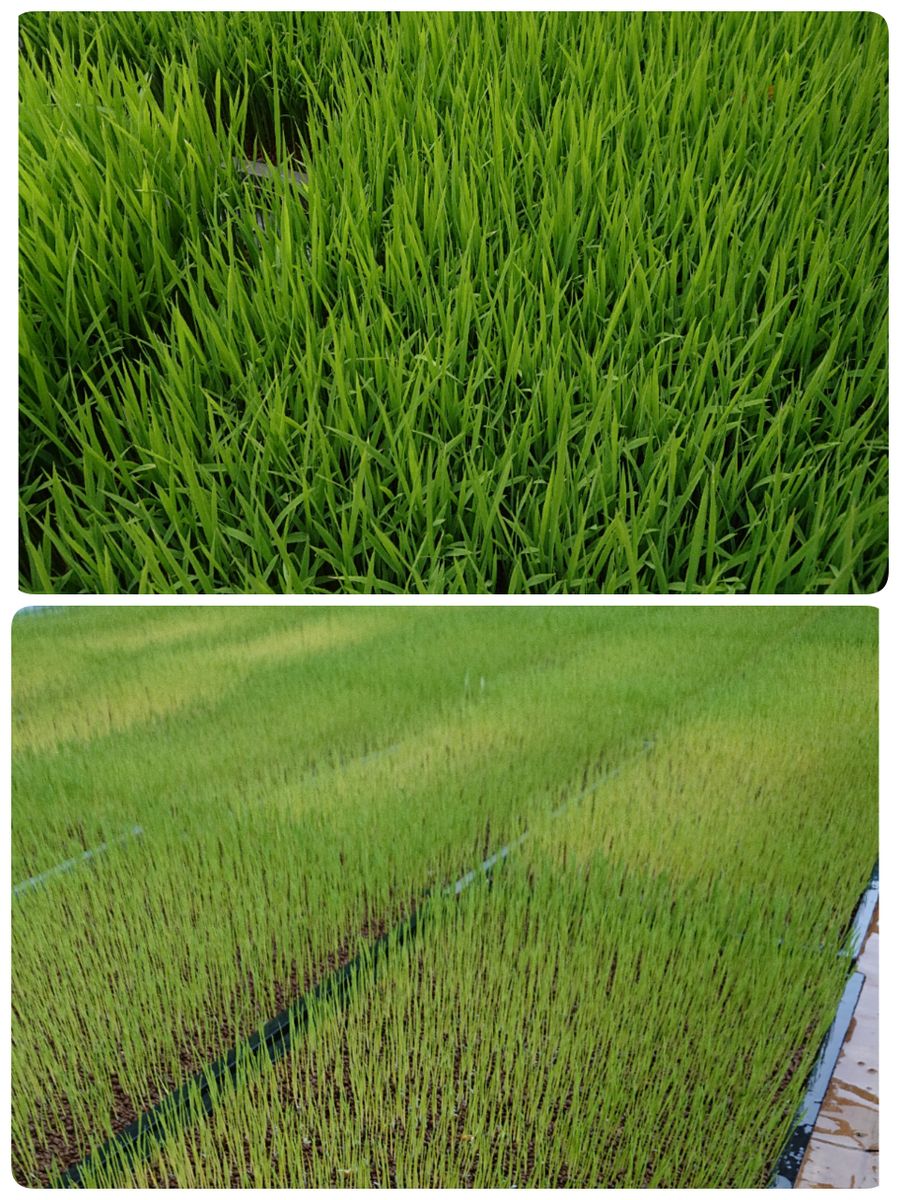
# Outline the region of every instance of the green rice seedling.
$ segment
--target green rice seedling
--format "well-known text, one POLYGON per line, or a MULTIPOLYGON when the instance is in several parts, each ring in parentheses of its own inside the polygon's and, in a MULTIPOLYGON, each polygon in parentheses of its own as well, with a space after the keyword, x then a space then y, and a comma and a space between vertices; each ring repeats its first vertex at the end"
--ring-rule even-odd
MULTIPOLYGON (((32 874, 85 847, 65 831, 72 809, 91 824, 77 835, 100 840, 117 829, 104 823, 107 812, 117 821, 124 811, 135 822, 165 794, 169 799, 215 797, 219 788, 251 796, 254 788, 288 787, 310 771, 387 747, 413 716, 424 717, 438 698, 458 712, 496 696, 499 682, 523 690, 517 672, 530 676, 526 687, 540 702, 556 673, 561 689, 577 687, 587 707, 577 722, 596 746, 607 740, 611 724, 636 699, 635 664, 654 673, 663 705, 683 688, 682 665, 670 652, 673 631, 705 684, 756 650, 755 620, 746 615, 735 632, 728 616, 710 612, 703 628, 687 626, 677 614, 651 610, 630 616, 577 609, 429 613, 368 610, 309 612, 245 609, 212 612, 175 609, 119 612, 85 609, 35 620, 24 616, 14 626, 14 733, 17 761, 16 786, 29 798, 17 824, 13 853, 16 875, 32 874), (727 644, 710 651, 709 630, 728 630, 727 644), (583 679, 589 650, 601 672, 592 680, 583 679), (253 684, 254 720, 248 720, 247 687, 253 684), (178 761, 180 777, 173 795, 172 761, 178 761)), ((799 617, 787 611, 760 618, 780 636, 793 636, 799 617)))
POLYGON ((21 20, 21 580, 26 589, 50 592, 852 592, 877 590, 886 576, 887 43, 885 23, 871 13, 561 14, 31 13, 21 20), (246 157, 272 167, 265 177, 247 176, 246 157))
MULTIPOLYGON (((641 887, 734 893, 755 922, 796 955, 811 942, 835 942, 859 881, 874 857, 874 612, 858 609, 356 609, 86 610, 17 619, 14 629, 14 883, 104 842, 103 853, 13 898, 14 1160, 18 1179, 44 1184, 271 1017, 397 920, 504 844, 515 841, 536 870, 549 861, 576 882, 596 863, 641 887), (102 697, 121 701, 129 720, 110 723, 102 697), (79 693, 88 697, 83 721, 73 719, 79 693), (787 936, 789 913, 803 940, 787 936), (138 823, 141 837, 120 836, 138 823)), ((406 1180, 434 1178, 428 1139, 413 1156, 406 1180)), ((509 927, 527 931, 531 901, 515 889, 509 927)), ((473 900, 436 907, 439 931, 473 900)), ((332 1017, 324 1011, 314 1020, 314 1037, 329 1037, 332 1017)), ((438 933, 435 952, 455 961, 448 934, 438 933)), ((244 1167, 230 1152, 207 1172, 244 1167)), ((265 1137, 254 1161, 267 1172, 265 1137)), ((359 1159, 339 1167, 363 1176, 359 1159)))
POLYGON ((340 1012, 325 1010, 285 1060, 254 1072, 205 1120, 124 1171, 89 1175, 95 1185, 211 1187, 765 1186, 793 1119, 808 1070, 843 988, 847 964, 839 956, 848 917, 877 850, 871 683, 850 645, 832 642, 835 698, 820 705, 824 646, 808 644, 697 707, 720 726, 719 738, 689 720, 603 789, 603 803, 536 820, 532 833, 486 885, 431 903, 423 936, 396 954, 387 973, 340 1012), (671 869, 633 852, 633 825, 646 817, 661 841, 674 846, 671 869), (791 788, 778 806, 755 803, 758 771, 791 788), (698 853, 689 865, 676 850, 685 823, 698 853), (833 758, 807 758, 812 727, 822 752, 837 738, 833 758), (782 688, 790 681, 795 693, 784 709, 782 688), (676 748, 683 775, 670 770, 676 748))

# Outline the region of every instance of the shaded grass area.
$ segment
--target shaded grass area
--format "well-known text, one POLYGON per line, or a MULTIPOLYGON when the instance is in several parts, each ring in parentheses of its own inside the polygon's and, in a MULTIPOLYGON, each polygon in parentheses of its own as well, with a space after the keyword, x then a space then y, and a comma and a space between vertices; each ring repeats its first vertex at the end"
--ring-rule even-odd
POLYGON ((878 589, 886 573, 886 26, 868 14, 29 14, 21 19, 22 582, 47 591, 858 591, 878 589), (245 179, 236 164, 249 149, 308 167, 309 185, 245 179))
MULTIPOLYGON (((720 1022, 754 1078, 728 1111, 738 1122, 765 1101, 729 1170, 751 1183, 772 1155, 800 1085, 785 1076, 806 1064, 837 985, 831 956, 809 947, 836 944, 876 852, 875 619, 870 610, 483 610, 93 610, 15 622, 13 869, 33 873, 140 820, 144 835, 15 902, 13 926, 13 1156, 18 1180, 43 1185, 184 1079, 250 1033, 335 965, 347 961, 421 896, 527 829, 530 835, 489 894, 438 910, 421 958, 395 958, 376 995, 363 991, 341 1019, 323 1010, 275 1077, 248 1082, 209 1125, 172 1138, 159 1158, 107 1182, 226 1186, 233 1173, 262 1186, 353 1182, 544 1182, 600 1178, 703 1180, 699 1114, 672 1127, 672 1151, 631 1165, 604 1159, 607 1126, 587 1117, 608 1077, 609 1038, 633 1047, 630 1082, 640 1089, 656 1010, 596 984, 627 961, 665 1011, 664 1033, 685 1020, 704 1046, 720 1022), (579 996, 549 1078, 549 1059, 482 1053, 512 1039, 526 1005, 537 1040, 568 1013, 579 996), (720 940, 728 957, 718 1011, 703 975, 720 940), (703 951, 663 1000, 660 946, 672 968, 697 945, 703 951), (579 1061, 586 1108, 565 1108, 564 1084, 579 1061), (457 1131, 443 1095, 465 1094, 470 1115, 457 1131), (129 723, 110 727, 100 697, 128 705, 129 723), (603 784, 561 816, 552 811, 602 778, 603 784), (155 697, 185 693, 190 702, 159 712, 155 697), (81 694, 95 723, 71 720, 81 694), (453 1046, 463 1055, 465 1088, 453 1074, 453 1046), (377 1159, 352 1149, 360 1137, 379 1148, 377 1159), (196 675, 206 682, 204 702, 192 703, 196 675), (609 901, 616 889, 629 898, 620 914, 609 901), (562 1137, 545 1125, 555 1105, 562 1137), (756 988, 769 997, 754 1017, 756 988)), ((713 1055, 698 1061, 691 1033, 684 1058, 659 1050, 653 1087, 694 1087, 709 1099, 719 1087, 713 1055)))

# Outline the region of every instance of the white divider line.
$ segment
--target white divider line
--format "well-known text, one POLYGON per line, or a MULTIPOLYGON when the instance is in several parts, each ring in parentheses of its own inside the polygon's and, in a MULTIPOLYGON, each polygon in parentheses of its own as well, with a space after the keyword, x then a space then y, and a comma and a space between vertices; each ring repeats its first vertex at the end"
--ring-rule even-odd
MULTIPOLYGON (((143 828, 136 825, 128 832, 115 839, 110 843, 106 842, 62 862, 40 874, 29 878, 13 886, 12 891, 13 896, 18 896, 44 884, 48 879, 71 870, 102 854, 108 849, 110 844, 120 844, 132 837, 143 836, 143 828)), ((346 760, 338 760, 335 769, 340 770, 385 758, 399 751, 401 744, 396 743, 382 749, 373 751, 357 758, 346 760)), ((314 768, 302 778, 311 779, 318 775, 318 769, 314 768)))
POLYGON ((249 160, 235 159, 235 165, 249 175, 259 178, 266 178, 277 176, 291 180, 295 184, 302 187, 308 184, 308 176, 305 171, 292 171, 282 168, 278 168, 267 162, 259 160, 249 160))
MULTIPOLYGON (((526 830, 519 837, 504 845, 497 851, 484 860, 479 866, 467 872, 451 885, 443 889, 443 895, 458 895, 482 874, 488 874, 497 863, 507 858, 513 849, 517 848, 529 835, 530 830, 526 830)), ((567 809, 579 803, 599 789, 603 784, 619 776, 626 766, 651 750, 655 744, 654 739, 644 739, 642 749, 630 759, 620 766, 604 773, 590 786, 575 796, 565 801, 550 813, 551 817, 559 816, 567 809)))
MULTIPOLYGON (((17 896, 42 885, 49 879, 83 864, 104 853, 111 844, 104 842, 94 848, 85 851, 80 855, 70 858, 40 874, 25 880, 13 886, 12 891, 13 896, 17 896)), ((338 760, 335 769, 343 770, 355 765, 360 765, 386 757, 400 750, 400 742, 379 750, 373 751, 356 759, 338 760)), ((112 844, 120 844, 132 837, 138 837, 144 835, 142 827, 135 825, 131 831, 115 839, 112 844)), ((319 769, 314 768, 303 776, 304 780, 315 778, 319 769)))
POLYGON ((402 743, 394 743, 384 748, 370 752, 360 757, 347 760, 339 760, 339 769, 343 769, 364 764, 388 757, 398 752, 401 748, 402 743))
MULTIPOLYGON (((14 897, 40 886, 47 880, 59 874, 67 872, 103 853, 107 850, 109 843, 102 843, 97 847, 90 849, 14 886, 12 892, 14 897)), ((476 878, 479 871, 488 872, 527 836, 527 832, 514 841, 503 847, 447 889, 458 894, 476 878)), ((403 743, 393 743, 386 747, 349 760, 339 759, 334 769, 341 770, 375 761, 397 753, 402 747, 403 743)), ((579 803, 603 784, 621 773, 622 766, 604 774, 592 785, 577 796, 566 801, 549 815, 557 817, 571 805, 579 803)), ((130 832, 114 840, 113 844, 118 844, 143 834, 141 826, 134 826, 130 832)), ((652 739, 645 739, 640 754, 647 753, 655 744, 652 739)), ((319 768, 314 767, 302 778, 311 779, 318 775, 319 768)), ((487 682, 485 676, 479 676, 479 689, 483 694, 487 682)), ((469 690, 469 672, 464 679, 464 691, 469 690)))
POLYGON ((619 776, 626 767, 643 755, 647 754, 655 745, 655 739, 644 739, 642 749, 624 764, 605 772, 590 786, 574 797, 563 802, 552 811, 549 816, 554 817, 561 815, 570 807, 581 802, 599 789, 602 785, 619 776))
MULTIPOLYGON (((308 176, 304 170, 294 171, 279 167, 264 161, 239 158, 233 159, 233 164, 236 169, 251 178, 262 179, 280 177, 293 183, 296 187, 305 190, 308 185, 308 176)), ((257 209, 255 213, 256 224, 263 233, 267 230, 266 214, 261 210, 257 209)), ((311 255, 310 248, 307 244, 306 251, 308 261, 311 255)), ((220 166, 225 167, 226 163, 222 162, 220 166)))
POLYGON ((481 863, 479 867, 471 870, 461 877, 453 884, 444 889, 444 895, 454 894, 458 895, 476 879, 480 872, 487 874, 499 861, 507 858, 510 852, 524 841, 528 835, 527 831, 516 839, 503 847, 481 863))
MULTIPOLYGON (((65 872, 107 850, 107 842, 100 845, 14 886, 12 890, 15 896, 39 886, 47 879, 57 874, 65 872)), ((489 871, 499 858, 503 858, 527 836, 527 832, 517 840, 501 848, 496 854, 459 880, 454 887, 457 894, 476 877, 478 870, 489 871)), ((558 816, 571 805, 580 802, 595 791, 604 783, 618 776, 627 763, 608 772, 604 773, 596 782, 577 796, 564 802, 551 812, 550 816, 558 816)), ((249 174, 259 177, 271 174, 276 170, 267 163, 250 160, 234 159, 235 165, 249 174)), ((342 760, 338 760, 337 769, 344 769, 345 765, 362 764, 394 753, 401 748, 401 743, 395 743, 382 750, 377 750, 345 764, 342 760)), ((138 826, 134 826, 131 832, 115 840, 117 844, 133 836, 142 836, 143 830, 138 826)), ((642 750, 635 757, 648 752, 655 744, 655 739, 644 739, 642 750)), ((301 185, 308 180, 301 173, 291 172, 295 182, 301 185)), ((470 676, 467 670, 464 680, 464 694, 468 695, 470 691, 470 676)), ((483 693, 486 687, 486 677, 480 676, 479 690, 483 693)), ((540 671, 561 665, 555 662, 545 667, 537 666, 532 669, 540 671)), ((319 769, 313 768, 304 778, 311 778, 317 775, 319 769)), ((65 609, 66 606, 46 606, 52 607, 65 609)), ((854 957, 858 955, 861 941, 854 957)), ((29 606, 35 610, 41 606, 29 606)), ((877 882, 875 894, 877 900, 877 882)))
POLYGON ((125 842, 134 837, 142 837, 143 829, 135 824, 130 831, 116 838, 111 842, 104 842, 93 848, 86 850, 80 854, 64 861, 35 876, 29 878, 13 886, 12 891, 13 896, 17 896, 41 886, 52 877, 69 871, 105 853, 111 845, 117 845, 125 842))

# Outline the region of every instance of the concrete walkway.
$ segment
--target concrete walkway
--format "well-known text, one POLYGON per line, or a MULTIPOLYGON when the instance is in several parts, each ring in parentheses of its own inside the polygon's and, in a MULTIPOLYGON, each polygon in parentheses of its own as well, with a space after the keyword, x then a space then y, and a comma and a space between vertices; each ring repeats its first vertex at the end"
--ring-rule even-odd
POLYGON ((877 908, 856 967, 866 978, 826 1096, 795 1186, 800 1187, 855 1188, 878 1186, 878 912, 877 908))

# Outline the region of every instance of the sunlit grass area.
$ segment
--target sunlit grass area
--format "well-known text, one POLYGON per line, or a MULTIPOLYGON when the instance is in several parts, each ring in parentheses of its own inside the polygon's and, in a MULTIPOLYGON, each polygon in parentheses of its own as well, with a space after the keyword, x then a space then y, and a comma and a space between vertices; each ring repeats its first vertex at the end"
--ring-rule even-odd
POLYGON ((425 13, 99 13, 30 13, 21 18, 20 80, 22 585, 29 590, 81 592, 586 592, 871 592, 884 582, 887 559, 887 29, 869 13, 425 13), (246 162, 269 162, 267 175, 247 174, 246 162))
POLYGON ((807 1071, 844 985, 846 924, 877 855, 876 612, 865 609, 353 608, 99 609, 19 616, 13 628, 13 1159, 19 1180, 43 1186, 267 1021, 413 911, 425 923, 371 980, 363 969, 344 1008, 322 1002, 279 1063, 250 1064, 208 1119, 175 1127, 152 1154, 86 1169, 85 1182, 110 1186, 365 1186, 762 1185, 789 1130, 807 1071), (510 853, 458 894, 452 884, 505 845, 510 853))

